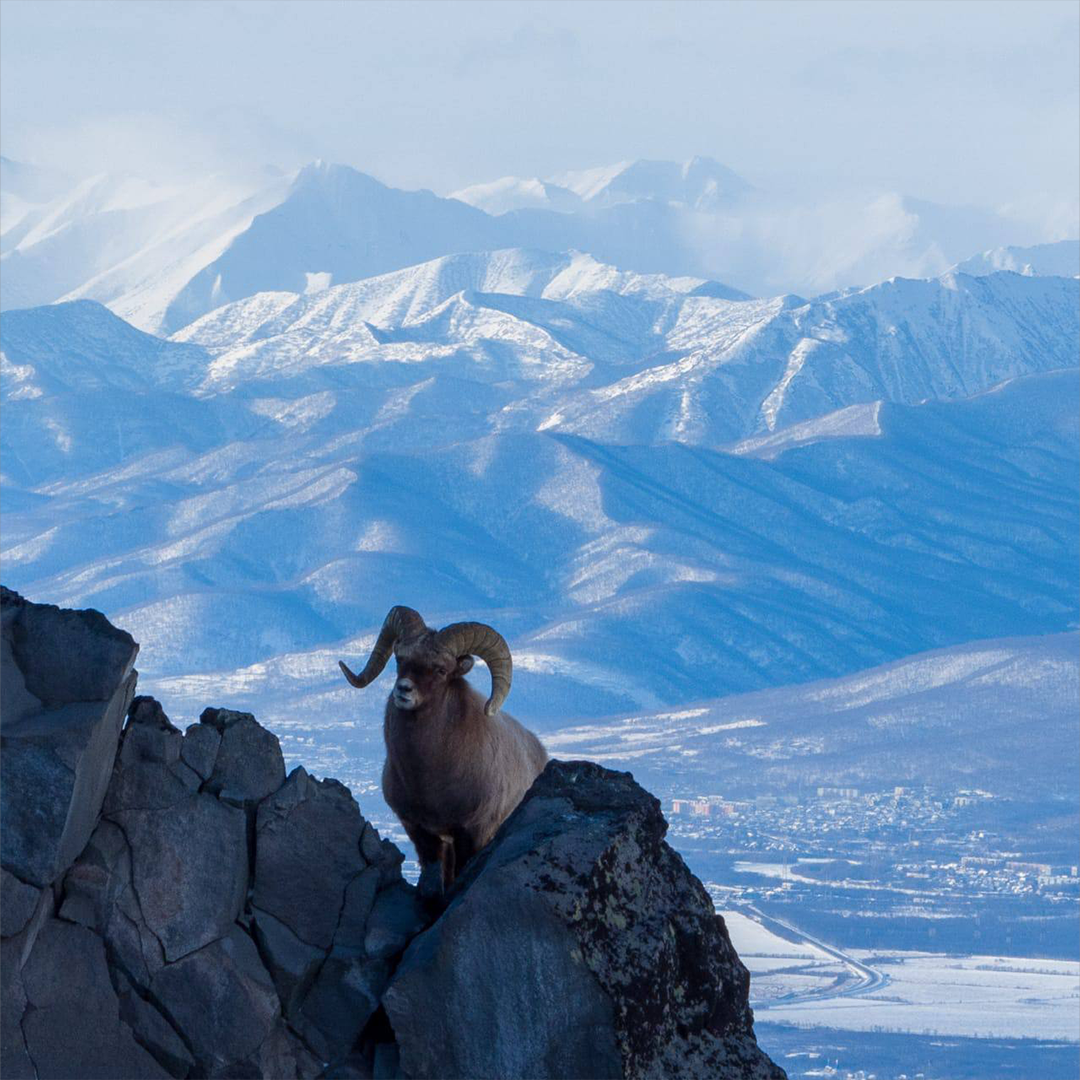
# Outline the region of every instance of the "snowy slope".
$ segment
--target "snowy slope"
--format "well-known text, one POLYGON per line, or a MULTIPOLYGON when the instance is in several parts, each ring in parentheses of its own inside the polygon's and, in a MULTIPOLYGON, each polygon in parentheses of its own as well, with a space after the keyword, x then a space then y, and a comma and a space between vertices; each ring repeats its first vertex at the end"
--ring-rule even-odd
POLYGON ((7 234, 29 215, 37 215, 43 206, 61 195, 72 186, 71 179, 51 170, 41 168, 0 156, 0 251, 7 249, 8 243, 7 234))
POLYGON ((108 304, 115 312, 144 329, 158 331, 166 310, 195 274, 222 253, 234 237, 248 228, 256 215, 281 200, 288 184, 282 177, 247 186, 212 176, 198 184, 170 187, 150 184, 135 177, 101 175, 85 180, 62 195, 25 208, 19 214, 5 210, 2 244, 3 308, 8 309, 86 297, 108 304))
POLYGON ((194 389, 203 381, 211 356, 201 346, 168 342, 138 330, 94 301, 73 301, 39 308, 7 312, 0 321, 5 377, 2 392, 4 401, 26 399, 97 390, 194 389))
MULTIPOLYGON (((197 317, 228 302, 266 291, 303 293, 391 272, 446 255, 520 247, 538 251, 581 250, 625 269, 648 273, 679 273, 679 265, 699 261, 687 252, 676 209, 654 202, 633 203, 581 216, 548 209, 516 210, 494 217, 455 198, 443 199, 427 191, 408 192, 391 188, 355 170, 319 162, 302 169, 281 204, 255 218, 250 227, 232 241, 222 255, 206 266, 179 294, 160 324, 164 331, 176 331, 197 317)), ((740 297, 746 294, 719 286, 725 296, 740 297)))
POLYGON ((54 170, 22 162, 0 155, 0 192, 17 196, 30 205, 41 205, 60 195, 72 186, 70 178, 54 170))
POLYGON ((635 161, 544 180, 507 177, 441 198, 428 191, 399 191, 349 167, 315 162, 292 176, 264 175, 231 183, 218 176, 178 187, 153 185, 132 177, 93 177, 58 195, 15 163, 5 166, 2 197, 3 308, 23 307, 69 299, 97 299, 145 331, 171 333, 224 304, 264 292, 307 292, 381 275, 443 256, 518 247, 555 252, 576 250, 628 272, 718 279, 760 296, 792 290, 809 294, 898 275, 924 277, 939 274, 974 250, 1034 240, 1029 228, 980 209, 938 206, 889 192, 812 201, 754 191, 727 168, 708 158, 682 162, 635 161))
POLYGON ((987 251, 963 261, 954 268, 956 272, 977 275, 989 274, 1005 270, 1026 275, 1077 277, 1080 273, 1080 240, 1065 240, 1057 242, 1024 247, 1006 246, 987 251))
POLYGON ((1038 777, 1038 797, 1076 802, 1080 768, 1080 638, 1074 633, 1037 637, 994 639, 919 654, 842 678, 699 702, 677 711, 611 717, 549 733, 544 740, 552 753, 564 757, 588 757, 615 768, 631 768, 644 784, 665 789, 678 782, 683 793, 722 791, 728 798, 753 797, 768 793, 798 794, 819 785, 881 791, 900 784, 954 791, 979 787, 1001 797, 1032 799, 1032 778, 1038 777))
POLYGON ((886 399, 904 402, 968 395, 1017 375, 1075 365, 1080 331, 1075 280, 1000 274, 978 278, 956 275, 929 281, 899 280, 810 302, 794 297, 742 301, 714 282, 619 272, 587 256, 512 250, 449 258, 310 295, 264 294, 218 309, 179 332, 175 340, 201 343, 215 354, 205 389, 218 392, 273 378, 299 379, 313 392, 343 378, 403 386, 452 375, 485 385, 489 431, 532 430, 573 433, 606 442, 635 443, 668 439, 705 444, 723 443, 783 427, 855 403, 886 399))
POLYGON ((200 270, 177 296, 165 314, 162 327, 171 332, 219 305, 265 291, 305 291, 315 274, 323 282, 347 282, 394 270, 445 254, 500 247, 497 224, 491 216, 453 199, 443 199, 427 191, 407 192, 392 188, 348 167, 316 162, 300 171, 280 204, 254 218, 249 228, 232 240, 224 252, 200 270))
POLYGON ((121 466, 136 457, 155 461, 154 452, 181 453, 206 450, 224 441, 227 430, 236 436, 259 427, 257 417, 246 424, 227 401, 199 401, 191 392, 204 378, 211 357, 199 346, 167 342, 135 329, 102 306, 90 301, 75 301, 37 309, 10 311, 0 318, 0 397, 3 403, 3 498, 5 541, 19 532, 7 515, 26 500, 35 505, 45 505, 32 490, 61 477, 74 478, 121 466))
MULTIPOLYGON (((188 572, 172 555, 182 549, 200 577, 217 564, 215 589, 196 588, 192 577, 183 597, 125 610, 124 619, 142 634, 144 666, 171 695, 192 705, 214 687, 233 701, 277 715, 321 715, 343 707, 374 722, 381 702, 337 685, 336 658, 363 655, 390 603, 413 600, 435 624, 470 613, 499 625, 513 642, 516 709, 540 725, 624 710, 659 710, 722 694, 843 674, 923 650, 985 637, 1059 632, 1077 627, 1077 379, 1063 372, 1020 380, 965 402, 879 408, 877 433, 802 441, 776 457, 712 452, 686 447, 609 449, 578 440, 539 437, 486 440, 428 454, 351 454, 342 446, 311 452, 290 491, 271 488, 285 513, 259 513, 279 465, 269 464, 257 479, 223 484, 213 499, 188 500, 189 544, 112 561, 102 584, 132 591, 164 570, 176 590, 188 572), (293 628, 315 638, 324 620, 334 623, 346 639, 264 660, 245 635, 273 594, 289 598, 293 628), (233 647, 237 668, 199 678, 161 654, 200 643, 207 661, 233 647), (263 553, 259 566, 243 559, 245 549, 263 553)), ((73 584, 63 575, 46 583, 53 594, 73 584)))
MULTIPOLYGON (((888 402, 857 409, 868 381, 849 378, 843 365, 806 363, 820 392, 796 400, 836 399, 849 412, 770 434, 761 407, 787 369, 794 315, 820 309, 816 323, 836 339, 868 334, 867 292, 813 304, 713 301, 688 286, 616 276, 578 257, 538 261, 527 253, 449 261, 407 276, 305 297, 262 296, 250 325, 230 308, 205 324, 214 345, 154 342, 89 304, 4 315, 10 385, 4 427, 4 578, 34 596, 101 607, 143 641, 142 669, 148 676, 250 664, 372 631, 389 605, 405 600, 444 622, 468 613, 503 626, 518 648, 520 696, 554 714, 663 704, 849 671, 921 649, 985 636, 1060 631, 1076 622, 1076 371, 1019 379, 975 398, 907 406, 888 402), (627 367, 654 373, 658 317, 714 351, 713 377, 741 407, 670 442, 665 388, 615 417, 605 438, 537 420, 593 392, 587 382, 627 367), (438 302, 462 277, 543 292, 559 284, 567 299, 462 291, 438 302), (82 385, 86 365, 69 343, 94 336, 99 390, 82 385), (670 641, 647 679, 637 658, 659 632, 670 641), (381 309, 404 319, 395 329, 362 322, 381 309), (594 275, 625 290, 574 291, 594 275), (772 335, 783 346, 775 354, 751 353, 772 335), (750 438, 715 450, 721 430, 750 438), (339 293, 357 305, 335 325, 339 293), (724 320, 731 309, 750 309, 734 329, 724 320), (226 359, 243 378, 214 377, 226 359), (434 309, 410 316, 420 297, 434 309), (142 377, 172 390, 140 389, 142 377)), ((993 375, 1067 363, 1076 282, 1000 275, 991 278, 885 285, 874 318, 903 312, 912 374, 896 381, 898 393, 969 390, 993 375), (1036 320, 1041 339, 1022 350, 1021 317, 1036 320)), ((874 379, 904 370, 898 352, 893 369, 880 360, 874 379)), ((876 354, 858 353, 849 370, 864 372, 876 354)), ((688 401, 710 400, 702 382, 688 401)))
POLYGON ((452 197, 496 215, 519 209, 539 208, 570 212, 579 211, 585 207, 598 208, 649 199, 675 204, 694 210, 709 211, 732 204, 741 196, 751 191, 751 186, 734 172, 711 158, 696 157, 684 162, 637 160, 589 169, 564 172, 549 179, 506 177, 491 182, 472 185, 453 193, 452 197))
POLYGON ((547 209, 565 212, 572 212, 580 209, 583 201, 579 195, 565 187, 535 178, 504 177, 491 182, 472 185, 452 193, 447 197, 459 200, 493 215, 497 215, 520 209, 547 209))
POLYGON ((609 166, 561 173, 551 179, 554 183, 571 191, 584 201, 593 205, 607 206, 644 199, 650 199, 679 204, 695 210, 714 210, 734 201, 753 190, 749 184, 730 169, 711 158, 698 156, 681 163, 669 161, 641 160, 622 162, 609 166))

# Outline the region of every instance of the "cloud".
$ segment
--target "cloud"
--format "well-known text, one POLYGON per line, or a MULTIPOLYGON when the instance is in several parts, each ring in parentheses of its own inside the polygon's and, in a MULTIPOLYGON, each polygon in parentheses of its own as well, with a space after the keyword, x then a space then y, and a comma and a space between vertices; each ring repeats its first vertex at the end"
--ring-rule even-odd
POLYGON ((464 43, 454 67, 454 73, 460 77, 469 77, 489 71, 494 68, 526 63, 531 66, 569 70, 578 66, 582 57, 581 43, 576 33, 568 27, 547 27, 527 22, 504 34, 472 39, 464 43))
POLYGON ((136 174, 158 182, 187 181, 212 173, 247 175, 268 165, 289 169, 320 155, 303 134, 286 130, 257 113, 233 107, 215 111, 214 115, 177 112, 162 114, 137 111, 89 117, 70 124, 24 130, 15 145, 4 150, 11 156, 82 177, 104 172, 136 174))

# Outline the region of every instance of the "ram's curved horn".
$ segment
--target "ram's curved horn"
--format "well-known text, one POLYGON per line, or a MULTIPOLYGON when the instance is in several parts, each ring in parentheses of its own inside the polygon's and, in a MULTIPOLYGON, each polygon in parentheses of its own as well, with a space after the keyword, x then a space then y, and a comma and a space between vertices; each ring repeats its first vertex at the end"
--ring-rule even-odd
POLYGON ((498 712, 510 691, 512 676, 512 662, 510 650, 504 638, 490 626, 476 622, 463 622, 449 625, 437 633, 438 643, 456 656, 475 655, 485 662, 490 671, 492 686, 491 694, 485 706, 486 715, 491 716, 498 712))
POLYGON ((346 678, 353 687, 362 688, 368 685, 381 674, 394 650, 395 643, 401 638, 414 636, 425 631, 426 626, 421 616, 413 609, 402 606, 394 606, 387 615, 365 667, 359 675, 352 672, 343 662, 339 661, 339 665, 346 678))

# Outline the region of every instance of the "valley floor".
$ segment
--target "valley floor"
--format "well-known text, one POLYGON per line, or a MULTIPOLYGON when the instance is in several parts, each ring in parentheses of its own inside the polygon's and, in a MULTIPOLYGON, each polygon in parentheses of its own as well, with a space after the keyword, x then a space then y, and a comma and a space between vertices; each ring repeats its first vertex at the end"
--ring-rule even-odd
POLYGON ((927 1080, 1073 1080, 1080 1060, 1080 964, 1076 961, 899 951, 841 950, 751 906, 721 911, 738 952, 752 974, 751 997, 759 1042, 794 1078, 825 1077, 886 1080, 921 1077, 927 1080))
POLYGON ((840 950, 750 906, 723 912, 735 947, 752 974, 751 999, 759 1022, 805 1028, 828 1028, 854 1032, 910 1033, 926 1036, 956 1036, 974 1039, 1032 1039, 1080 1044, 1080 961, 899 951, 840 950))
POLYGON ((958 1037, 912 1035, 908 1033, 853 1032, 829 1028, 801 1028, 759 1020, 754 1027, 760 1044, 787 1072, 789 1080, 813 1080, 820 1077, 841 1080, 986 1080, 990 1077, 1006 1080, 1074 1080, 1080 1073, 1080 1050, 1075 1043, 1050 1042, 1034 1039, 974 1039, 958 1037))

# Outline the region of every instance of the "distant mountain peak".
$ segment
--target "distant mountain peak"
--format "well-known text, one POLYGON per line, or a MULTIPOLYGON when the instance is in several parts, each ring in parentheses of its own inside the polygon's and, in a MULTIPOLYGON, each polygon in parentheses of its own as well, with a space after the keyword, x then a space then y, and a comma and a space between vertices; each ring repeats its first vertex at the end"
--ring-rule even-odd
POLYGON ((472 205, 494 216, 520 209, 547 209, 562 212, 572 212, 584 205, 581 197, 576 193, 553 182, 534 177, 525 179, 511 176, 506 176, 494 181, 472 185, 452 193, 447 197, 472 205))
POLYGON ((638 159, 587 170, 562 173, 552 178, 555 183, 562 185, 579 195, 586 202, 610 205, 642 199, 655 199, 701 210, 712 209, 751 190, 751 186, 728 167, 708 156, 695 156, 682 163, 668 160, 638 159))
POLYGON ((376 178, 352 166, 327 161, 323 159, 316 159, 299 169, 291 187, 293 191, 313 186, 334 186, 356 190, 365 189, 376 191, 387 191, 391 189, 376 178))
POLYGON ((1025 247, 1015 246, 1005 246, 987 250, 953 266, 952 271, 978 276, 1004 271, 1008 271, 1028 276, 1052 276, 1075 277, 1080 276, 1080 239, 1071 239, 1025 247))
POLYGON ((712 210, 751 190, 750 185, 730 169, 711 157, 698 155, 683 162, 647 159, 626 160, 590 169, 565 171, 545 179, 506 176, 494 181, 476 184, 456 191, 449 196, 496 215, 522 209, 546 209, 572 213, 586 205, 604 207, 644 200, 654 200, 699 210, 712 210))

